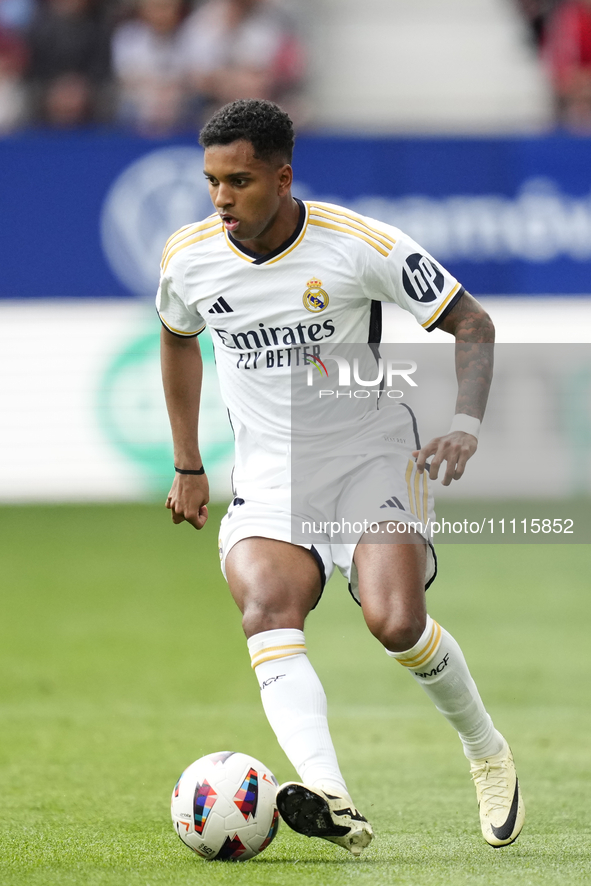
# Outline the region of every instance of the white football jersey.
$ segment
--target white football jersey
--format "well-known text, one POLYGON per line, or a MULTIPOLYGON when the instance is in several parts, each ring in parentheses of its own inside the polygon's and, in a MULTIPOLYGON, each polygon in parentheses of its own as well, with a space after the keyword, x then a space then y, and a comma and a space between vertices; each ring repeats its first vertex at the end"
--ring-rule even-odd
POLYGON ((413 314, 427 331, 435 328, 464 292, 459 283, 412 239, 396 228, 333 204, 300 200, 300 219, 292 237, 272 253, 262 256, 250 252, 230 236, 216 213, 199 223, 182 228, 169 239, 164 250, 156 304, 161 321, 170 332, 183 337, 198 335, 207 325, 212 335, 221 391, 237 441, 234 483, 237 494, 255 488, 271 488, 287 482, 291 423, 291 371, 294 366, 305 366, 309 356, 319 356, 321 345, 379 342, 381 335, 381 302, 393 302, 413 314))

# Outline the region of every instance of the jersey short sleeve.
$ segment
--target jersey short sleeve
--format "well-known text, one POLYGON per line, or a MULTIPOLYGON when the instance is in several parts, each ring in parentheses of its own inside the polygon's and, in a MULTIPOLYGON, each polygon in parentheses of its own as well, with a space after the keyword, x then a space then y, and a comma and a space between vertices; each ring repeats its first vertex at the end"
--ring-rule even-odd
POLYGON ((206 325, 204 320, 195 307, 191 305, 187 305, 183 297, 184 289, 182 285, 182 269, 175 264, 171 263, 166 270, 162 272, 156 299, 156 308, 162 324, 173 334, 183 337, 193 337, 202 332, 206 325))
POLYGON ((364 276, 370 278, 371 298, 380 301, 393 302, 413 314, 422 327, 429 331, 435 329, 459 299, 465 291, 458 281, 429 254, 411 238, 394 228, 388 227, 388 232, 392 234, 395 242, 385 258, 372 249, 370 266, 366 266, 364 276))

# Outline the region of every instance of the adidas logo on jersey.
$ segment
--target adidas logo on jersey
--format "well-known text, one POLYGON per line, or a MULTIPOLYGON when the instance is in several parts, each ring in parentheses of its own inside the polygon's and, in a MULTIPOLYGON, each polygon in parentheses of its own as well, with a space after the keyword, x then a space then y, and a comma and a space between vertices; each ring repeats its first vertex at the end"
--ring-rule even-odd
POLYGON ((223 297, 220 297, 213 305, 208 312, 213 314, 216 313, 220 314, 223 313, 232 313, 233 309, 229 305, 223 297))
POLYGON ((393 508, 397 508, 403 510, 405 510, 402 504, 399 499, 393 496, 385 502, 380 508, 386 508, 388 507, 393 508))

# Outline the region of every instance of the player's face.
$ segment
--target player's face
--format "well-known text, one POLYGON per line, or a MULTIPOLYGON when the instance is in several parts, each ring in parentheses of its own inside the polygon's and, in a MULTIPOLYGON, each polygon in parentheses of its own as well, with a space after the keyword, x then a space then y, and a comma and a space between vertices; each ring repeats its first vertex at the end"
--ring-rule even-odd
POLYGON ((276 162, 255 159, 253 145, 243 139, 230 144, 208 147, 205 151, 204 173, 208 181, 212 201, 226 228, 239 241, 257 240, 269 231, 277 217, 283 199, 289 192, 292 180, 292 171, 288 163, 278 166, 276 162))

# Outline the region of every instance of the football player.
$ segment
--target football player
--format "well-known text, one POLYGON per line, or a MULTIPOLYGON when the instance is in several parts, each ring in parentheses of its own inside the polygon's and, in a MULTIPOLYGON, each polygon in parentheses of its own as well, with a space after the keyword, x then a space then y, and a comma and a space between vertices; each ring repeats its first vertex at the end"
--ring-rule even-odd
MULTIPOLYGON (((335 564, 347 576, 369 629, 392 659, 406 669, 458 733, 476 785, 483 839, 496 848, 515 841, 523 826, 524 806, 510 748, 487 713, 458 643, 427 613, 425 590, 436 575, 436 561, 427 526, 433 510, 427 475, 446 484, 459 480, 476 448, 492 375, 493 324, 484 309, 435 259, 399 229, 338 206, 292 196, 293 124, 273 102, 243 99, 220 109, 203 128, 204 166, 214 210, 212 215, 173 234, 164 249, 157 306, 162 325, 163 382, 173 435, 176 474, 167 502, 175 524, 186 520, 200 530, 207 521, 208 483, 197 440, 201 364, 197 335, 208 325, 213 340, 219 381, 236 439, 234 497, 219 533, 222 568, 241 616, 267 719, 302 781, 283 784, 276 797, 282 817, 298 833, 328 839, 357 855, 372 841, 372 827, 353 803, 338 764, 328 727, 325 693, 307 655, 303 626, 335 564), (377 348, 381 336, 381 303, 390 301, 409 311, 426 330, 440 328, 456 338, 457 404, 449 431, 420 447, 413 413, 398 403, 391 446, 374 457, 359 445, 354 470, 339 478, 337 458, 326 462, 326 520, 352 515, 356 501, 364 501, 364 518, 384 528, 384 499, 396 504, 396 519, 388 522, 388 544, 377 543, 369 530, 300 544, 292 541, 291 373, 304 372, 311 361, 326 367, 323 355, 339 344, 377 348)), ((383 420, 374 405, 367 422, 383 420)), ((317 512, 301 515, 317 521, 317 512)))

